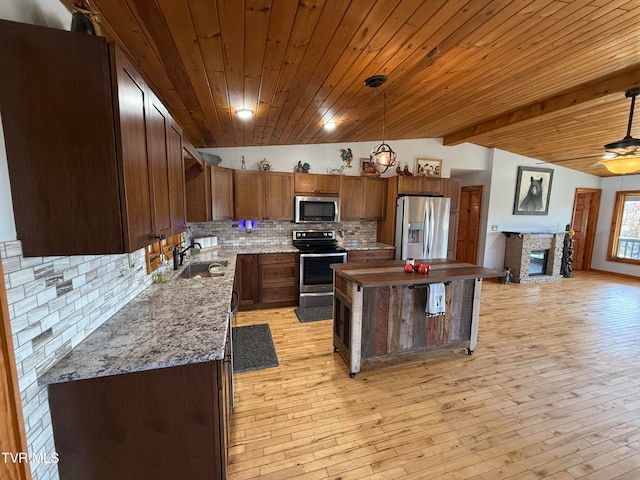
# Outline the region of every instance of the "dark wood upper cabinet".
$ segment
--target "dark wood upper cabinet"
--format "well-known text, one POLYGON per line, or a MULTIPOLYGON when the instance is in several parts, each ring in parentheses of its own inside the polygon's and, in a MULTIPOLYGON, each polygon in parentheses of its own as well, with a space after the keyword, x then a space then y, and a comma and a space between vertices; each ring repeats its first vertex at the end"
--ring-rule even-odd
POLYGON ((187 212, 187 220, 191 222, 205 222, 213 220, 231 220, 233 216, 233 170, 228 168, 213 166, 207 164, 203 165, 191 157, 186 156, 184 165, 187 212))
POLYGON ((210 167, 211 187, 211 196, 212 220, 231 220, 233 217, 233 170, 228 168, 213 166, 210 167))
POLYGON ((184 227, 184 181, 182 165, 177 169, 177 161, 182 162, 181 132, 152 93, 140 75, 122 52, 103 38, 7 21, 0 21, 0 68, 10 73, 0 83, 0 111, 2 115, 17 234, 25 256, 129 253, 153 242, 158 234, 179 233, 184 227))
POLYGON ((383 178, 372 177, 349 176, 345 175, 340 177, 341 179, 340 195, 341 203, 341 220, 380 220, 384 218, 385 214, 386 188, 387 180, 383 178))
POLYGON ((443 189, 444 179, 440 178, 423 176, 399 176, 397 180, 398 182, 398 194, 428 195, 437 196, 443 195, 443 189))
POLYGON ((234 218, 238 220, 247 219, 293 220, 294 177, 292 173, 283 172, 234 170, 234 182, 233 186, 234 196, 234 218))
POLYGON ((338 195, 340 187, 340 176, 336 175, 301 173, 295 173, 294 189, 296 194, 301 195, 338 195))
POLYGON ((184 159, 185 192, 186 206, 186 217, 189 222, 206 222, 211 220, 211 197, 210 166, 202 164, 193 158, 187 155, 184 159))

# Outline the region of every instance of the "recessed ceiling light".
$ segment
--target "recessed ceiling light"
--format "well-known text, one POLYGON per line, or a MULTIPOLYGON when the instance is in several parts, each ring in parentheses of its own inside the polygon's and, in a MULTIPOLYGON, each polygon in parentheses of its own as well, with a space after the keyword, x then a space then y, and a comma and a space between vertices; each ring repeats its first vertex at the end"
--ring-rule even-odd
POLYGON ((329 122, 324 124, 324 129, 328 131, 334 131, 337 125, 336 122, 329 122))
POLYGON ((244 120, 248 119, 252 117, 254 113, 252 109, 243 108, 235 111, 235 113, 238 117, 239 118, 244 120))

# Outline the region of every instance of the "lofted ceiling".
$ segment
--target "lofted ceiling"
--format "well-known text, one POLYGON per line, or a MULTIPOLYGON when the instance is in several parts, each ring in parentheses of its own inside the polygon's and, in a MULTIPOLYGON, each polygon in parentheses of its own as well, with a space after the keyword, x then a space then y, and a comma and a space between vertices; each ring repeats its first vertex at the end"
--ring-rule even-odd
MULTIPOLYGON (((383 93, 388 97, 384 140, 442 137, 446 146, 466 142, 497 148, 601 176, 611 175, 601 166, 593 167, 603 154, 603 145, 625 136, 630 103, 623 92, 640 84, 640 0, 140 0, 90 0, 91 7, 99 13, 101 33, 119 43, 137 61, 139 68, 182 127, 187 138, 196 148, 370 141, 377 143, 382 139, 383 93), (375 74, 385 74, 389 81, 375 89, 364 86, 364 79, 375 74), (241 121, 233 113, 244 106, 257 112, 253 120, 241 121), (339 127, 327 133, 321 125, 334 120, 339 127)), ((72 0, 61 0, 70 9, 72 0)))

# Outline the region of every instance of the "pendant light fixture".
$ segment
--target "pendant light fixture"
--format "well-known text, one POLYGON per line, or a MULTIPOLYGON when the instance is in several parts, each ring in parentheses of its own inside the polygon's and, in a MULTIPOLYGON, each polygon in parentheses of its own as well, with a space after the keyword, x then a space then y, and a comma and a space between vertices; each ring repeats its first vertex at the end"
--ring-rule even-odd
MULTIPOLYGON (((384 140, 386 115, 386 94, 384 94, 384 101, 382 131, 382 143, 374 148, 371 152, 370 157, 370 163, 379 173, 383 173, 395 165, 397 155, 392 149, 384 140)), ((371 88, 376 88, 383 84, 388 78, 384 75, 375 75, 364 80, 365 85, 371 88)))
POLYGON ((640 88, 636 88, 626 91, 625 96, 631 99, 631 103, 628 123, 626 136, 622 140, 604 145, 604 148, 606 152, 605 157, 598 162, 607 168, 611 173, 622 174, 634 173, 640 171, 640 139, 631 136, 631 130, 635 105, 636 98, 640 93, 640 88))

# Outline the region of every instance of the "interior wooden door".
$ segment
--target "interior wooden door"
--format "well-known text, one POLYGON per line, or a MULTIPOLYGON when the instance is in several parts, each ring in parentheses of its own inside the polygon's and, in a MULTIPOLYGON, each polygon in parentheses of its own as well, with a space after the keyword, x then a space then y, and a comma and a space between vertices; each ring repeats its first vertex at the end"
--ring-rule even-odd
POLYGON ((590 270, 599 208, 601 193, 601 189, 582 189, 578 188, 575 194, 571 225, 575 233, 574 237, 572 270, 590 270))
POLYGON ((477 256, 482 196, 483 187, 480 185, 474 186, 462 187, 460 197, 460 207, 458 229, 456 260, 467 263, 476 264, 477 260, 477 256))
MULTIPOLYGON (((0 448, 2 452, 6 452, 16 455, 22 452, 27 452, 17 376, 9 319, 8 307, 1 258, 0 261, 0 448)), ((8 460, 0 461, 0 478, 8 480, 26 480, 31 479, 30 471, 27 462, 13 462, 7 454, 8 460)))

